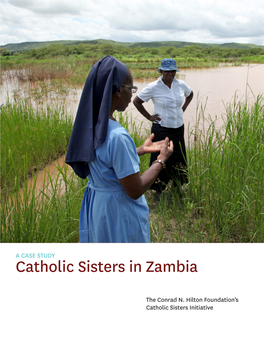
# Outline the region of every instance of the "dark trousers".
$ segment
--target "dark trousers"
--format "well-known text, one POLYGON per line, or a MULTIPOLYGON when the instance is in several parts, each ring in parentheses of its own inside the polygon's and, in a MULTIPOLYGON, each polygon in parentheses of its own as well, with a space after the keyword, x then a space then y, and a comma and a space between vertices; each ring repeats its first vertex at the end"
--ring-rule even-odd
MULTIPOLYGON (((167 128, 154 123, 152 126, 151 132, 155 134, 153 141, 158 141, 163 140, 167 137, 172 140, 174 145, 174 149, 173 153, 166 162, 166 167, 159 174, 156 180, 150 188, 159 192, 165 189, 169 181, 172 180, 174 186, 179 187, 183 184, 188 182, 187 165, 187 161, 185 144, 184 137, 184 125, 178 128, 167 128)), ((150 166, 154 160, 155 161, 160 153, 151 153, 150 166)))

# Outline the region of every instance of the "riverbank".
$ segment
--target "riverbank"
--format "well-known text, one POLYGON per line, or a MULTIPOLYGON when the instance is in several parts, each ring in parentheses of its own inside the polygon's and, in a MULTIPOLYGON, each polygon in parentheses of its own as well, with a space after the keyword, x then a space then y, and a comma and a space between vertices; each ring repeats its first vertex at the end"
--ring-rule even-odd
MULTIPOLYGON (((94 63, 101 59, 106 54, 98 53, 92 56, 84 54, 65 55, 47 54, 37 58, 29 52, 24 53, 11 56, 0 56, 1 65, 0 80, 1 85, 7 75, 12 80, 15 76, 21 83, 26 82, 37 82, 50 81, 73 87, 84 84, 86 77, 94 63)), ((126 55, 121 51, 112 55, 127 65, 131 70, 132 74, 135 79, 145 79, 156 78, 157 75, 156 70, 160 66, 160 62, 165 56, 168 58, 175 58, 179 67, 184 69, 201 68, 209 68, 222 66, 238 66, 244 64, 264 63, 264 55, 254 55, 236 56, 237 51, 233 51, 226 55, 209 54, 205 52, 202 54, 198 52, 193 52, 187 48, 183 52, 179 49, 175 52, 166 53, 162 50, 154 56, 151 52, 146 52, 139 54, 126 55)))
MULTIPOLYGON (((196 134, 196 144, 189 146, 187 153, 189 168, 189 184, 184 188, 183 197, 179 198, 172 188, 167 189, 158 203, 152 191, 145 193, 150 207, 150 229, 152 242, 199 242, 263 242, 264 230, 264 182, 263 178, 264 166, 264 107, 263 98, 259 97, 251 107, 239 102, 228 108, 222 128, 217 130, 213 120, 209 123, 210 128, 205 130, 198 128, 188 134, 196 134)), ((10 186, 1 190, 1 242, 78 242, 78 218, 86 181, 76 177, 66 165, 56 167, 57 175, 53 177, 47 173, 48 183, 44 182, 42 189, 35 195, 35 181, 30 189, 26 180, 21 191, 18 173, 20 170, 26 179, 28 174, 23 162, 18 165, 15 156, 17 150, 18 159, 22 159, 21 152, 28 159, 34 145, 33 138, 39 135, 38 129, 42 129, 43 123, 33 126, 21 110, 19 116, 24 116, 24 123, 27 128, 31 126, 34 133, 31 137, 23 127, 15 129, 17 123, 16 119, 10 131, 24 131, 24 135, 14 140, 14 151, 7 145, 2 153, 2 165, 10 164, 1 180, 2 186, 10 186), (13 180, 13 195, 10 196, 11 177, 13 180), (26 146, 22 145, 21 139, 30 147, 25 151, 26 146), (16 172, 11 175, 12 166, 16 172), (19 145, 23 148, 19 152, 19 145)), ((138 147, 149 133, 142 126, 140 130, 128 116, 119 114, 119 122, 128 129, 138 147)), ((65 119, 56 120, 56 127, 63 132, 66 144, 62 147, 66 149, 71 130, 72 122, 65 129, 65 119)), ((145 155, 141 158, 141 173, 148 167, 149 156, 145 155)), ((42 142, 47 138, 43 136, 36 148, 46 151, 42 142)), ((56 132, 53 136, 57 143, 60 139, 56 132)), ((6 129, 1 119, 2 131, 6 129)), ((203 113, 200 113, 200 119, 203 123, 203 113)), ((1 117, 4 114, 2 105, 1 117)))

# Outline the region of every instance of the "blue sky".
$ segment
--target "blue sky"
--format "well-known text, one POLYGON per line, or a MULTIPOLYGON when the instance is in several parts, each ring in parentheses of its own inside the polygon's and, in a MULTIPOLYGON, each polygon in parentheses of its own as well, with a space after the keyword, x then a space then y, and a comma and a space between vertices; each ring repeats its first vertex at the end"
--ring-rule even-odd
POLYGON ((223 0, 219 1, 211 0, 188 0, 184 1, 168 0, 159 1, 155 0, 78 0, 1 0, 0 45, 31 41, 73 40, 108 39, 124 42, 173 41, 186 41, 208 43, 224 43, 228 42, 249 43, 264 45, 264 9, 263 0, 223 0))

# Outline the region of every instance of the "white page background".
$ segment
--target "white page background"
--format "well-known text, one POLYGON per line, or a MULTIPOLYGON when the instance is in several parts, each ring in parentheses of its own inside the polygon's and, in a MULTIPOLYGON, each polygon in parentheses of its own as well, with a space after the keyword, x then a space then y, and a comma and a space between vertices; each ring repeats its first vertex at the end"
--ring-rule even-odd
MULTIPOLYGON (((1 292, 1 341, 16 340, 94 340, 165 340, 244 340, 263 341, 263 315, 264 301, 263 292, 264 276, 263 263, 264 249, 263 244, 107 244, 1 244, 0 254, 1 292), (40 258, 21 258, 30 253, 56 254, 52 259, 42 258, 47 265, 60 262, 65 264, 72 263, 74 267, 74 272, 17 272, 16 267, 18 262, 31 263, 40 262, 40 258), (198 272, 146 272, 148 260, 158 264, 177 263, 177 259, 182 263, 196 264, 198 272), (92 263, 124 264, 125 272, 79 272, 79 262, 84 261, 86 265, 88 260, 92 263), (238 302, 189 303, 185 299, 190 297, 199 298, 237 298, 238 302), (183 298, 185 302, 179 303, 146 302, 148 297, 153 299, 176 298, 183 298), (213 310, 190 310, 189 305, 213 306, 213 310), (130 261, 141 264, 141 272, 130 272, 130 261), (169 310, 147 310, 147 306, 167 305, 169 310), (188 306, 188 310, 170 310, 171 304, 188 306)), ((21 264, 20 269, 26 269, 26 265, 21 264)))

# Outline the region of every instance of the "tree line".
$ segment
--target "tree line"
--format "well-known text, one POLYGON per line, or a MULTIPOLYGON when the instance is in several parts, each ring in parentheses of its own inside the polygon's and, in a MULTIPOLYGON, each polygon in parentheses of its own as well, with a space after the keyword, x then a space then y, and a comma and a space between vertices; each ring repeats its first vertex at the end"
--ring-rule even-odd
POLYGON ((53 43, 51 45, 37 49, 33 48, 34 49, 18 52, 11 52, 4 48, 0 48, 0 52, 3 57, 13 56, 17 56, 23 59, 31 58, 38 59, 44 59, 65 56, 67 57, 77 55, 87 58, 96 58, 110 54, 111 55, 121 55, 129 58, 130 57, 135 56, 153 58, 163 56, 174 58, 180 57, 181 58, 220 59, 230 58, 235 59, 240 59, 245 57, 260 56, 264 56, 264 50, 260 47, 248 48, 214 47, 205 47, 197 45, 186 46, 178 48, 173 46, 147 47, 143 47, 139 46, 131 47, 107 43, 87 44, 82 43, 76 44, 65 45, 53 43))

